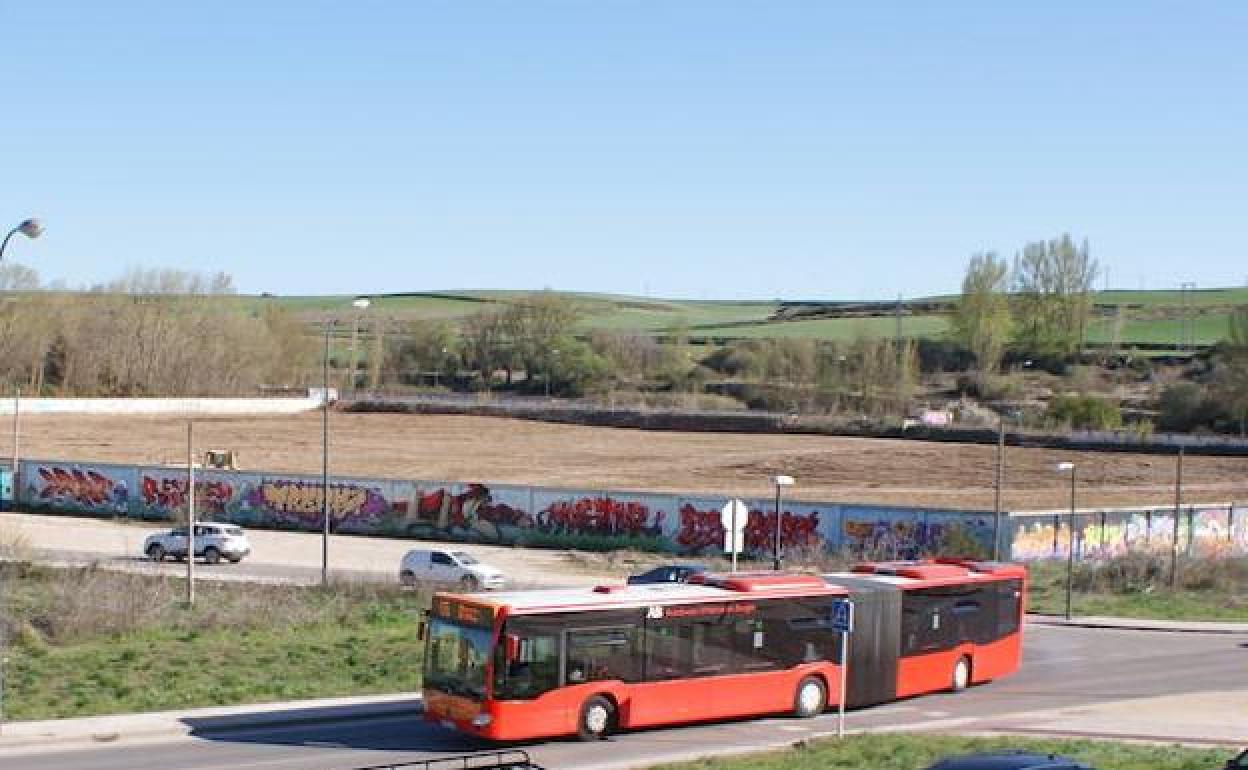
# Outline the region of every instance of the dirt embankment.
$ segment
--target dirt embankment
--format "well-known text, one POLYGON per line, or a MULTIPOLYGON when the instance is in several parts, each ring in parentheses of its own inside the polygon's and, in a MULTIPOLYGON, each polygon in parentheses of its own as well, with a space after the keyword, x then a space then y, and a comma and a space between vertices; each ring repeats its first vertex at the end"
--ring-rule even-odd
MULTIPOLYGON (((808 500, 992 509, 996 450, 994 446, 820 436, 658 432, 539 423, 512 419, 462 416, 334 413, 330 423, 330 473, 365 476, 744 495, 769 495, 768 475, 782 472, 796 477, 797 486, 786 494, 808 500)), ((1058 462, 1071 461, 1078 465, 1078 505, 1170 505, 1174 503, 1175 458, 1155 455, 1086 452, 1010 447, 1006 452, 1004 507, 1008 509, 1063 508, 1069 504, 1069 477, 1055 469, 1058 462)), ((186 418, 64 415, 22 417, 22 455, 28 457, 135 463, 185 462, 186 418)), ((321 471, 321 419, 318 412, 288 417, 196 418, 196 447, 235 449, 245 469, 316 473, 321 471)), ((1248 457, 1186 457, 1184 463, 1184 500, 1194 502, 1248 501, 1248 457)))

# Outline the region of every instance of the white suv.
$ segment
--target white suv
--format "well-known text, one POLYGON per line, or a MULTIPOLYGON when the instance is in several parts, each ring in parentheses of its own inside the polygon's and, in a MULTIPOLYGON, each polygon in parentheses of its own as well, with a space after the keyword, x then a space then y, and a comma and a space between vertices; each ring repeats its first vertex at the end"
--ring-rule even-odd
MULTIPOLYGON (((196 557, 201 557, 207 562, 213 564, 225 559, 235 564, 250 553, 251 547, 248 538, 239 526, 228 524, 207 522, 196 524, 194 535, 196 557)), ((179 527, 169 531, 151 534, 144 540, 143 553, 154 561, 162 561, 168 556, 178 559, 187 558, 187 527, 179 527)))
POLYGON ((423 582, 448 583, 455 584, 467 591, 500 589, 505 583, 505 575, 498 569, 480 562, 468 553, 460 551, 415 549, 407 552, 401 560, 399 575, 401 584, 410 586, 423 582))

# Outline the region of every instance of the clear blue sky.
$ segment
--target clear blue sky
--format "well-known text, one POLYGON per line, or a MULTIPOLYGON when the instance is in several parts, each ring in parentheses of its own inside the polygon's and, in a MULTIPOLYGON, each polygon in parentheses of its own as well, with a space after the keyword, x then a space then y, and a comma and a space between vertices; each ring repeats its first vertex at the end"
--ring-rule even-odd
POLYGON ((883 298, 956 291, 969 254, 988 248, 1011 254, 1024 242, 1068 232, 1087 239, 1117 288, 1242 285, 1248 273, 1248 2, 924 2, 894 3, 568 0, 328 2, 77 2, 0 0, 0 219, 40 215, 48 228, 41 241, 14 240, 7 257, 76 286, 113 278, 130 266, 225 270, 245 292, 344 293, 473 288, 552 288, 701 298, 883 298))

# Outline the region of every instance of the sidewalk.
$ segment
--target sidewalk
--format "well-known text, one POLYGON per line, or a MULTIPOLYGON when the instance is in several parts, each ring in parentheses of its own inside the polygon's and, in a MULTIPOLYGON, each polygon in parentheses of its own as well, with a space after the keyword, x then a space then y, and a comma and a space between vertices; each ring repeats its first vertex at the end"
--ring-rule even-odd
POLYGON ((0 727, 0 755, 25 753, 52 745, 64 749, 119 743, 142 743, 208 733, 300 725, 321 722, 392 717, 416 718, 423 710, 420 693, 322 699, 172 711, 49 720, 6 722, 0 727))
POLYGON ((1177 632, 1248 634, 1248 622, 1214 621, 1198 621, 1124 618, 1097 616, 1075 616, 1068 620, 1060 615, 1027 614, 1026 620, 1028 624, 1114 629, 1177 632))

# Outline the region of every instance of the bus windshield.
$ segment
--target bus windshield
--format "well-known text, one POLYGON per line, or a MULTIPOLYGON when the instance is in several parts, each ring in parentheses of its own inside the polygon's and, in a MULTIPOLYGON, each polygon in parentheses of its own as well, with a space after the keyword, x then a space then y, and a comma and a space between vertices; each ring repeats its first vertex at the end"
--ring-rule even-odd
POLYGON ((440 619, 433 619, 430 626, 429 639, 424 668, 424 686, 454 695, 464 696, 479 700, 484 699, 485 681, 485 665, 490 644, 490 633, 489 629, 466 627, 440 619))

